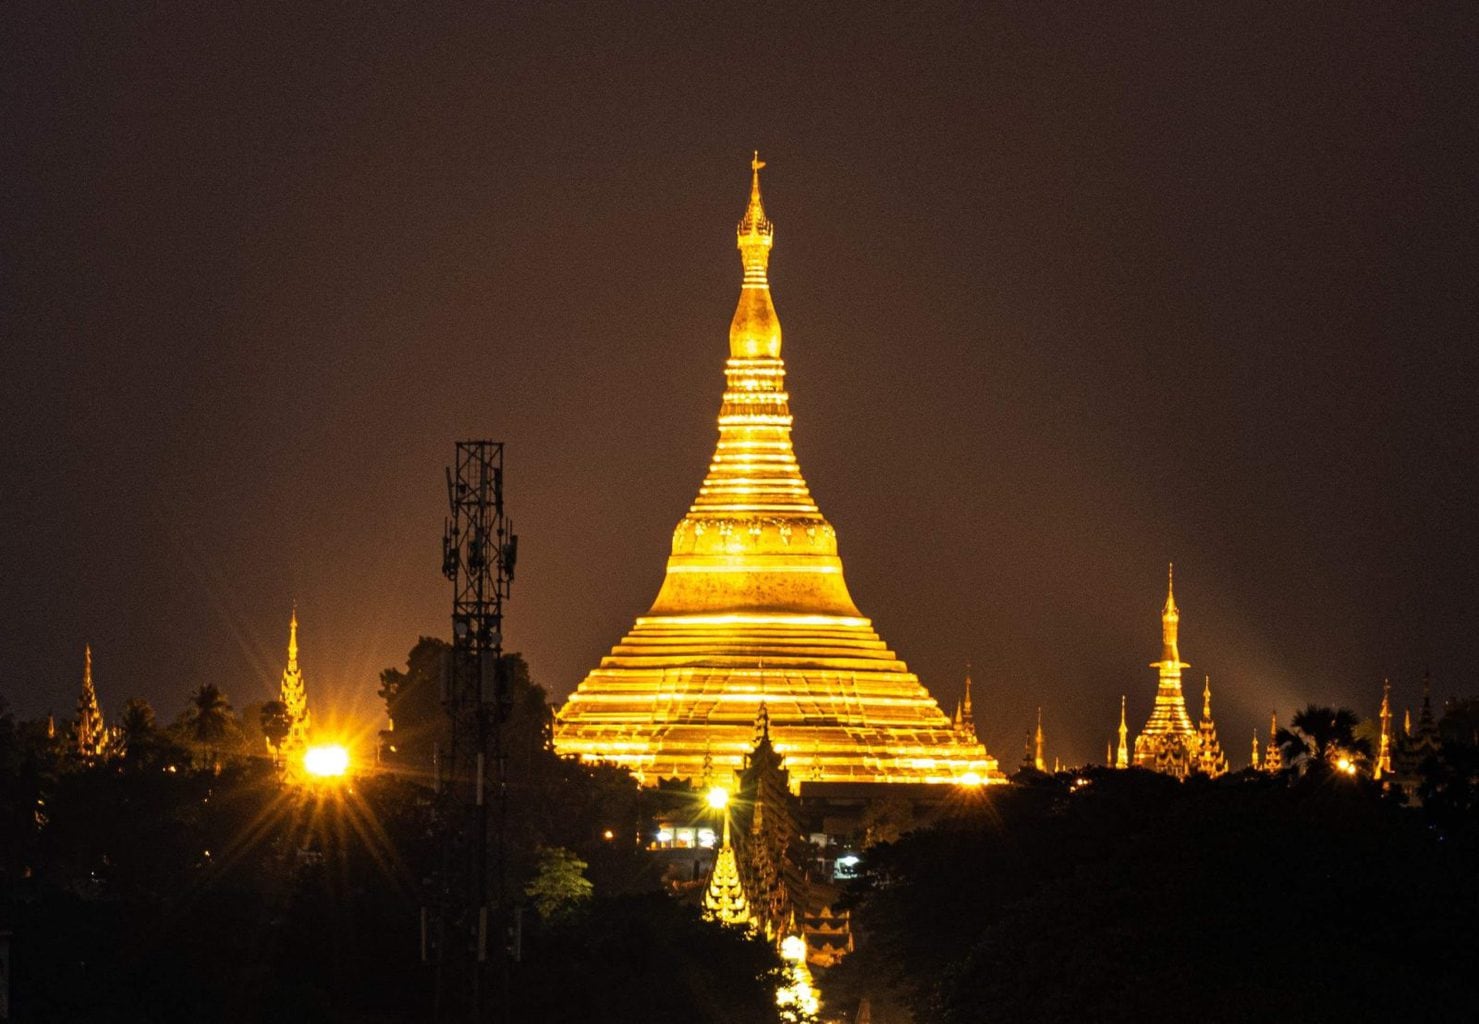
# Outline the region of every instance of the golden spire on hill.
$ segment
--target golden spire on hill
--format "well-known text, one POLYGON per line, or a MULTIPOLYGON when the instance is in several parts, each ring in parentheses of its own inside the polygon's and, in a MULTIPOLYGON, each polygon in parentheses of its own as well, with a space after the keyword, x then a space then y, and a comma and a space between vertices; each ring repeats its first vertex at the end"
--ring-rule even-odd
POLYGON ((1180 659, 1178 642, 1179 612, 1174 600, 1174 565, 1169 565, 1167 597, 1162 612, 1162 657, 1149 665, 1158 670, 1158 687, 1152 711, 1145 727, 1135 741, 1134 760, 1136 765, 1182 777, 1195 768, 1198 762, 1199 732, 1192 724, 1186 709, 1181 683, 1181 669, 1191 666, 1180 659))
POLYGON ((78 702, 74 733, 77 752, 82 758, 90 760, 101 757, 107 750, 108 736, 93 679, 91 650, 89 643, 85 648, 84 678, 78 702))
POLYGON ((1043 748, 1044 737, 1042 723, 1042 709, 1040 705, 1037 710, 1037 718, 1034 736, 1034 765, 1038 771, 1044 771, 1045 767, 1043 748))
POLYGON ((1250 767, 1256 770, 1260 767, 1259 746, 1256 729, 1255 727, 1252 737, 1250 767))
POLYGON ((996 763, 976 740, 964 737, 856 607, 846 585, 835 532, 814 502, 795 458, 779 321, 770 293, 767 267, 775 236, 761 199, 758 152, 752 160, 750 197, 736 234, 744 277, 729 333, 729 350, 715 452, 697 497, 674 531, 665 578, 654 603, 561 708, 553 732, 558 753, 625 764, 651 785, 663 777, 698 777, 708 751, 712 768, 738 768, 750 747, 750 728, 762 699, 769 709, 775 746, 783 754, 806 752, 809 781, 840 782, 1003 780, 996 763))

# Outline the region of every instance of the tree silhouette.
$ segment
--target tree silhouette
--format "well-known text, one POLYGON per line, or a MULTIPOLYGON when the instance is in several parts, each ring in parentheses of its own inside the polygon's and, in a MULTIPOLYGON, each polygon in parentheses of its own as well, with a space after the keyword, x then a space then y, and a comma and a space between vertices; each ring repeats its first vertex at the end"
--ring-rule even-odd
POLYGON ((136 697, 127 700, 119 720, 119 728, 123 741, 123 755, 126 761, 137 763, 146 759, 157 744, 159 737, 155 711, 146 699, 136 697))
POLYGON ((189 737, 199 748, 207 753, 206 763, 219 769, 219 750, 236 725, 231 704, 224 693, 214 684, 207 683, 200 685, 192 695, 186 711, 184 723, 189 737))
POLYGON ((282 701, 274 700, 263 703, 259 712, 260 727, 274 756, 274 761, 280 759, 282 744, 290 733, 293 723, 286 706, 282 701))
POLYGON ((1327 772, 1343 758, 1355 763, 1370 756, 1370 743, 1355 734, 1360 720, 1352 710, 1311 704, 1293 716, 1290 729, 1280 729, 1275 739, 1284 752, 1286 763, 1301 766, 1306 770, 1327 772))

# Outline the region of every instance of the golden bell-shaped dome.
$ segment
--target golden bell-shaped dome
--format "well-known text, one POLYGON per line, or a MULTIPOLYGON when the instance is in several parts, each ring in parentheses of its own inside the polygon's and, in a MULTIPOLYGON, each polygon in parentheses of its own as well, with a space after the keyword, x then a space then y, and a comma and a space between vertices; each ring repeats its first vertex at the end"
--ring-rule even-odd
POLYGON ((845 582, 835 533, 811 497, 793 451, 780 328, 765 276, 775 233, 760 201, 758 153, 752 161, 751 198, 737 232, 744 276, 730 337, 716 448, 700 492, 674 532, 665 579, 654 603, 560 709, 553 734, 559 753, 620 763, 637 771, 650 784, 665 776, 698 777, 710 768, 738 768, 751 745, 751 725, 763 707, 793 779, 818 781, 998 781, 1002 775, 979 742, 955 730, 936 702, 856 608, 845 582))

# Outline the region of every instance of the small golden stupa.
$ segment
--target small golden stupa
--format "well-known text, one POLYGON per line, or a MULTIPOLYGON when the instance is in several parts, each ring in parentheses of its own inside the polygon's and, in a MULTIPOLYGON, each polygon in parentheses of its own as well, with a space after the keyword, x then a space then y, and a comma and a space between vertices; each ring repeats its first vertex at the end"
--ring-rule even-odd
POLYGON ((1004 778, 979 741, 958 731, 903 661, 887 648, 849 596, 835 533, 811 497, 793 451, 779 323, 766 275, 775 233, 761 202, 758 153, 753 161, 750 199, 737 231, 744 276, 739 303, 731 324, 717 447, 699 495, 674 532, 664 583, 653 605, 571 695, 554 722, 554 745, 559 754, 622 764, 649 785, 664 777, 695 778, 742 766, 761 704, 767 709, 773 741, 795 778, 815 782, 995 782, 1004 778))

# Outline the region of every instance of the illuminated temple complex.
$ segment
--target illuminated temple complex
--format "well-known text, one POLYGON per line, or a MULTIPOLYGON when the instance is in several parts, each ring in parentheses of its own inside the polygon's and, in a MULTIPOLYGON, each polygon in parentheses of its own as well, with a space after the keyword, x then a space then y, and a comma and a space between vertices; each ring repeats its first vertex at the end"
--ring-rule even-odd
POLYGON ((557 715, 553 738, 558 753, 623 764, 649 785, 664 777, 702 778, 738 769, 752 746, 753 726, 764 704, 775 747, 798 785, 803 782, 996 782, 1004 778, 973 733, 955 726, 903 661, 886 646, 848 594, 835 533, 808 492, 791 445, 792 421, 781 354, 781 331, 766 274, 775 231, 762 206, 757 156, 748 205, 737 231, 744 280, 730 330, 717 448, 695 502, 675 529, 664 582, 651 608, 578 687, 557 715))

